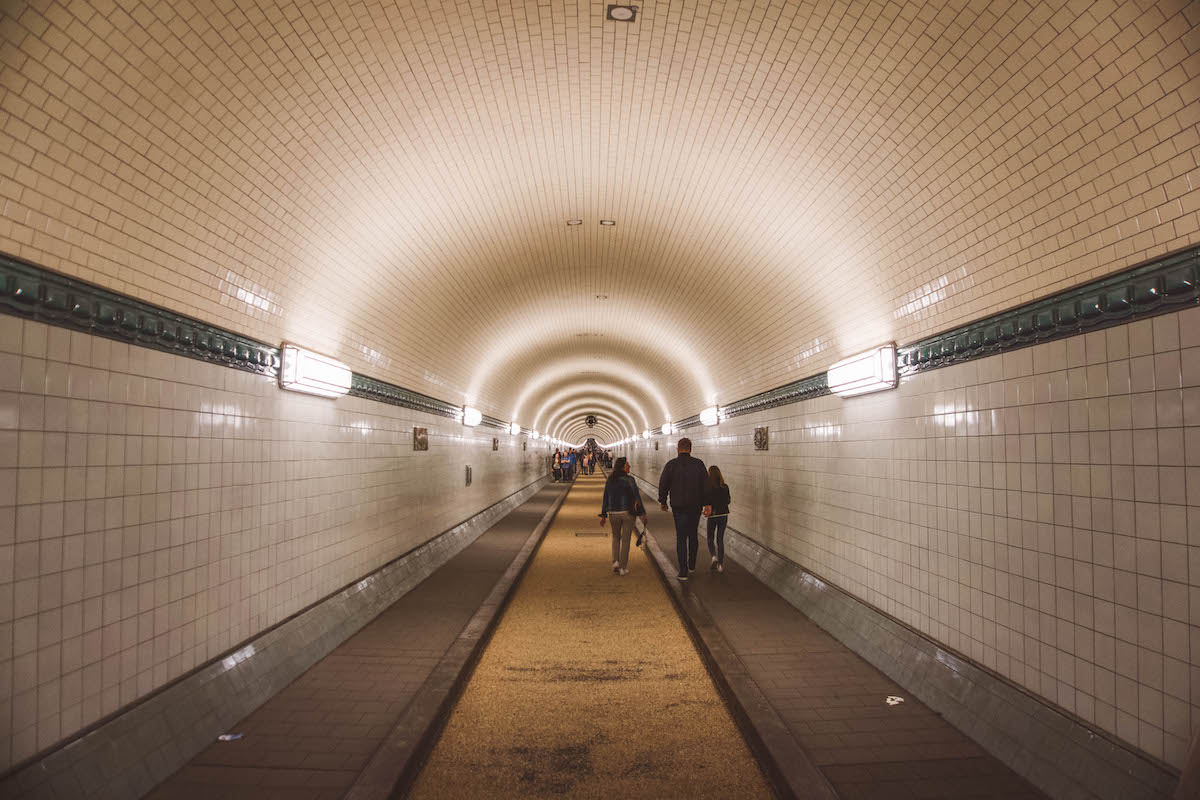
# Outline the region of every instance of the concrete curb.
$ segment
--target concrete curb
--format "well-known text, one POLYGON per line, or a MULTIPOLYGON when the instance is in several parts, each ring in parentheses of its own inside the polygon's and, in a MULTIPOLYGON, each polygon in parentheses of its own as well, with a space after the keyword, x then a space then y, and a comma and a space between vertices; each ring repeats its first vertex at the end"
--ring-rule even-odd
POLYGON ((731 647, 698 597, 691 593, 684 582, 676 580, 677 568, 650 534, 646 540, 650 558, 673 601, 717 687, 777 795, 785 800, 838 800, 838 795, 821 771, 814 765, 731 647))
POLYGON ((547 511, 483 603, 444 654, 345 796, 345 800, 382 800, 406 795, 424 764, 475 667, 520 579, 569 493, 569 484, 547 511))

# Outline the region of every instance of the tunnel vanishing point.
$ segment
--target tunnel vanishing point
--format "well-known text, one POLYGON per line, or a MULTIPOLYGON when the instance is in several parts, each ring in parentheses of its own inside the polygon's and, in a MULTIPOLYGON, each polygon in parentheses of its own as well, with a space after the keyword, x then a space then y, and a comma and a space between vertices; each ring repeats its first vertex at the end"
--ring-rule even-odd
POLYGON ((382 800, 386 798, 1007 798, 1200 800, 1200 4, 1191 0, 116 0, 0 0, 0 797, 4 800, 382 800))

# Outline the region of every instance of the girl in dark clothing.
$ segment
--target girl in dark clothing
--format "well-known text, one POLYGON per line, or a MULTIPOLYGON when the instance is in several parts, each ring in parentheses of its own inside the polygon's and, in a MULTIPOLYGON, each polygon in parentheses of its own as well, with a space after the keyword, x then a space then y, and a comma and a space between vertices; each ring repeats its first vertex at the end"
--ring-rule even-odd
POLYGON ((719 572, 723 572, 724 549, 724 536, 727 524, 731 499, 729 487, 725 483, 718 466, 709 466, 709 487, 706 494, 705 504, 711 506, 711 512, 708 517, 707 526, 707 545, 712 557, 711 568, 719 572))
POLYGON ((622 457, 617 459, 615 467, 605 484, 600 515, 600 524, 602 528, 610 518, 612 522, 612 569, 614 574, 627 576, 630 539, 635 527, 635 518, 640 517, 645 525, 646 513, 636 483, 630 473, 630 468, 626 458, 622 457))

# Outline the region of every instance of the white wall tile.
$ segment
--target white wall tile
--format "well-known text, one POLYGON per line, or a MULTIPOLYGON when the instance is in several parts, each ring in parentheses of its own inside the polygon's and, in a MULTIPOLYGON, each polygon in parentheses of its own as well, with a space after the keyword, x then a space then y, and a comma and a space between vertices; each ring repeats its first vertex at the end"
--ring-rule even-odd
MULTIPOLYGON (((895 392, 845 399, 827 397, 689 430, 697 457, 721 467, 733 495, 731 525, 877 607, 1155 756, 1180 766, 1200 710, 1200 671, 1193 656, 1200 648, 1200 556, 1200 400, 1177 388, 1182 365, 1190 363, 1192 317, 1177 314, 906 378, 895 392), (770 427, 769 451, 753 451, 754 427, 770 427), (1004 374, 1004 385, 969 382, 1004 374)), ((673 451, 664 439, 660 450, 641 442, 629 452, 635 471, 653 481, 673 451)))
POLYGON ((16 391, 0 393, 0 404, 9 403, 12 428, 0 430, 0 639, 0 726, 12 732, 0 764, 24 758, 245 640, 536 479, 544 471, 545 445, 521 449, 522 438, 355 398, 331 401, 280 391, 273 381, 213 365, 73 335, 30 322, 15 326, 0 315, 14 348, 48 352, 50 361, 24 356, 14 374, 33 376, 16 391), (429 428, 430 451, 412 452, 412 427, 429 428), (473 486, 463 487, 466 463, 473 465, 473 486))

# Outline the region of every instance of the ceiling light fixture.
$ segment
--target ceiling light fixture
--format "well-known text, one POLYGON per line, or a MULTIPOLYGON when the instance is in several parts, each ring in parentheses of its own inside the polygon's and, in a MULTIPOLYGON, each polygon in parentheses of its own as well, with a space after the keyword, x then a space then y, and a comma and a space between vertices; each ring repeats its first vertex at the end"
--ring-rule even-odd
POLYGON ((463 406, 463 424, 472 427, 479 425, 482 420, 482 412, 477 409, 467 406, 463 406))
POLYGON ((521 430, 519 423, 515 422, 510 423, 509 431, 510 435, 516 436, 520 434, 521 430))
POLYGON ((887 344, 873 350, 858 354, 837 362, 828 369, 827 378, 830 390, 834 393, 844 397, 895 388, 897 380, 895 344, 887 344))
POLYGON ((635 21, 638 7, 633 5, 621 5, 611 4, 607 6, 606 18, 613 21, 630 22, 635 21))
POLYGON ((583 221, 582 219, 570 219, 565 222, 569 226, 575 226, 582 225, 583 221))
MULTIPOLYGON (((594 296, 598 300, 606 300, 608 299, 608 295, 604 294, 598 294, 594 296)), ((583 374, 585 373, 580 373, 583 374)))
POLYGON ((616 224, 615 220, 607 219, 600 219, 600 225, 605 226, 615 226, 616 224))
POLYGON ((652 434, 650 430, 648 430, 648 429, 644 431, 642 435, 643 439, 647 439, 651 438, 652 434))
POLYGON ((700 414, 700 420, 703 425, 708 426, 713 426, 718 424, 719 420, 719 415, 718 408, 715 406, 703 410, 700 414))
POLYGON ((661 428, 661 433, 664 435, 670 435, 675 431, 673 424, 670 422, 665 422, 661 428))

